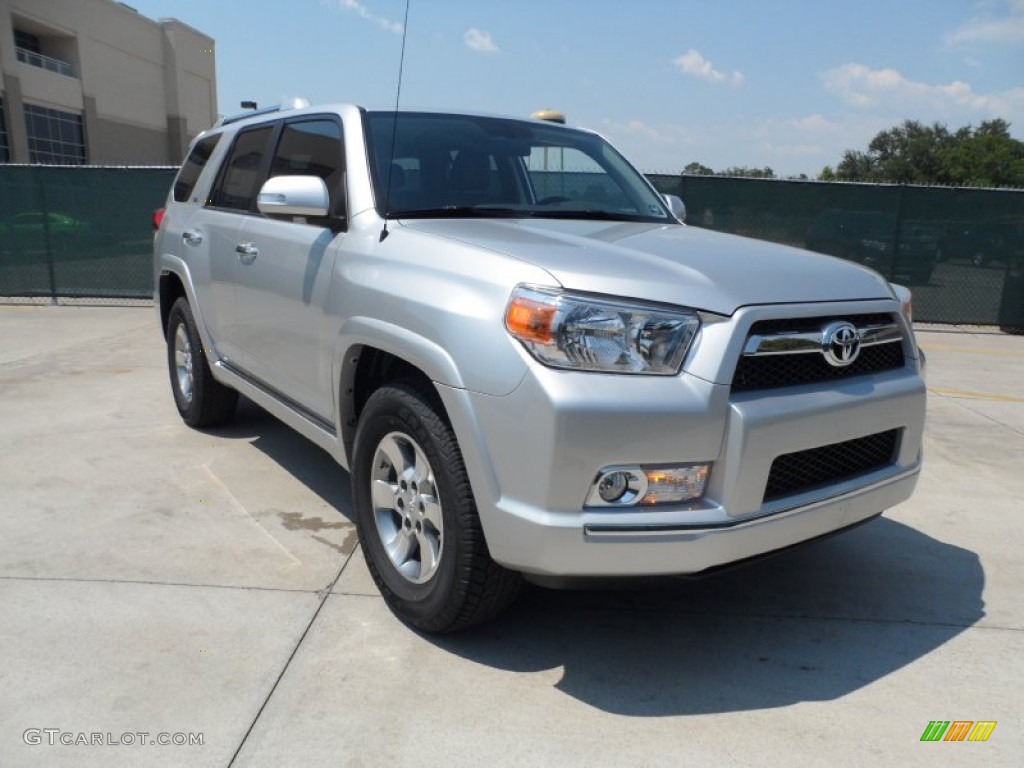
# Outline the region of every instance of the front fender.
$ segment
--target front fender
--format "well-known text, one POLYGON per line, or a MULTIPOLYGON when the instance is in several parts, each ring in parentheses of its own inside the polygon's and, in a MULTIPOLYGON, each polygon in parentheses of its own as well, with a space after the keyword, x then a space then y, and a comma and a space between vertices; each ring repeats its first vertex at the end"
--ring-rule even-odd
POLYGON ((433 381, 446 386, 462 389, 465 385, 453 358, 449 352, 433 341, 407 328, 370 317, 361 316, 347 319, 341 327, 334 348, 335 370, 334 381, 343 381, 345 369, 357 361, 349 359, 349 351, 355 347, 364 346, 374 347, 395 356, 416 367, 433 381))

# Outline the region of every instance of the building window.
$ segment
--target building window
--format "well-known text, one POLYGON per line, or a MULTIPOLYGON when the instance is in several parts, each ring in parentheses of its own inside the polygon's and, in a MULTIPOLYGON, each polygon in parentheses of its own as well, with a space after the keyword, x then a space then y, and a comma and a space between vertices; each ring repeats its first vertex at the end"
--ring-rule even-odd
POLYGON ((16 29, 14 31, 14 41, 16 47, 35 54, 42 54, 41 42, 39 37, 33 34, 16 29))
POLYGON ((8 163, 10 158, 9 149, 8 136, 6 128, 6 121, 4 104, 3 99, 0 99, 0 163, 8 163))
POLYGON ((86 155, 82 119, 80 115, 34 105, 26 104, 24 108, 29 150, 29 162, 35 164, 77 165, 86 164, 86 155))

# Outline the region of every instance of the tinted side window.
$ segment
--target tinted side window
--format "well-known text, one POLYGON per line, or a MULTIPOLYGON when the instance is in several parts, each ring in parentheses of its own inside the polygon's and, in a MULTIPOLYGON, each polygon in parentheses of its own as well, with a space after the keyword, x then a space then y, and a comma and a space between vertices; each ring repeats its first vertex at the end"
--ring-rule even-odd
POLYGON ((296 175, 314 175, 324 180, 330 195, 330 212, 333 217, 343 217, 345 213, 344 184, 344 158, 341 127, 336 121, 329 119, 312 119, 285 124, 271 167, 269 176, 296 175))
POLYGON ((201 140, 195 144, 188 157, 180 170, 173 187, 173 199, 178 202, 183 202, 187 201, 202 171, 220 139, 221 134, 215 134, 201 140))
POLYGON ((261 180, 261 171, 269 139, 273 129, 272 125, 243 131, 238 134, 221 170, 220 177, 211 196, 211 206, 248 211, 254 209, 254 202, 261 180))

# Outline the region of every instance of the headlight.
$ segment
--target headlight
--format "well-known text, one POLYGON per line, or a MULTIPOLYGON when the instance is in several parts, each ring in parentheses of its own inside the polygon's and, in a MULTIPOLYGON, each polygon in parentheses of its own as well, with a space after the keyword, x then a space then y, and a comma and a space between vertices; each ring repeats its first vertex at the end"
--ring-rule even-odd
POLYGON ((664 375, 676 375, 700 325, 698 315, 693 311, 660 309, 624 300, 607 300, 573 295, 555 289, 519 286, 512 294, 505 316, 506 329, 540 362, 553 367, 591 371, 664 375))

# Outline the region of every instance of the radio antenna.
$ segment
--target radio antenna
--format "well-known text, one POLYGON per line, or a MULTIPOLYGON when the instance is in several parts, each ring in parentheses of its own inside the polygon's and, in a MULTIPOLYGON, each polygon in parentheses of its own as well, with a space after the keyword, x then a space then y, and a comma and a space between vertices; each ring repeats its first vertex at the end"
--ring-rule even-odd
POLYGON ((386 199, 384 215, 384 225, 378 241, 382 242, 388 235, 388 216, 390 215, 392 183, 398 120, 398 113, 404 67, 404 59, 408 26, 410 0, 406 0, 402 34, 402 43, 398 76, 392 134, 389 155, 386 189, 386 199))

